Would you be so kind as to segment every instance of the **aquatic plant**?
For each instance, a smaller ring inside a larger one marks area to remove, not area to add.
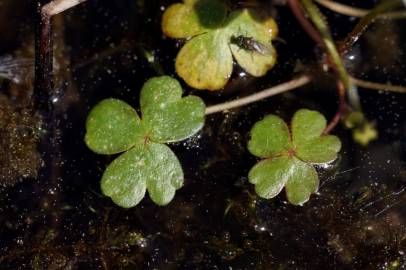
[[[196,133],[203,125],[205,115],[240,106],[304,85],[313,78],[305,74],[291,81],[250,96],[206,108],[201,98],[192,96],[181,98],[182,92],[179,82],[167,76],[151,79],[143,87],[140,97],[142,120],[130,105],[117,99],[108,99],[101,102],[90,112],[86,126],[86,144],[95,152],[102,154],[121,154],[107,168],[102,177],[101,188],[104,194],[111,197],[115,203],[126,208],[137,205],[148,190],[151,199],[160,206],[171,202],[176,190],[183,185],[183,171],[177,158],[166,144],[182,140]],[[274,115],[268,116],[254,125],[248,147],[250,153],[265,159],[254,166],[249,173],[249,181],[255,185],[258,195],[265,198],[273,198],[286,186],[288,201],[300,205],[307,201],[312,193],[317,192],[319,179],[313,164],[333,162],[342,145],[336,136],[326,135],[342,120],[346,120],[347,127],[355,128],[354,139],[366,144],[377,136],[373,127],[364,116],[355,84],[361,82],[347,73],[342,57],[354,41],[381,11],[387,11],[399,6],[398,0],[387,6],[378,7],[357,26],[342,48],[336,46],[326,21],[315,4],[309,0],[296,1],[288,0],[289,6],[309,35],[326,50],[327,56],[323,64],[335,72],[339,104],[337,112],[328,125],[325,117],[316,111],[300,110],[293,116],[291,131],[282,119]],[[262,76],[275,65],[276,53],[271,43],[278,31],[275,21],[253,8],[241,8],[230,10],[224,0],[185,0],[167,7],[162,19],[162,30],[168,37],[186,40],[176,58],[175,68],[178,75],[188,84],[196,89],[219,90],[227,84],[233,69],[233,58],[248,73],[254,76]],[[49,17],[60,11],[44,6],[44,32],[50,24]],[[39,80],[37,90],[50,88],[53,84]],[[43,47],[51,50],[47,40],[43,40]],[[47,58],[43,56],[41,66],[45,67]],[[78,3],[70,3],[65,9]]]
[[[279,117],[275,115],[269,115],[254,125],[251,131],[251,138],[248,144],[249,151],[254,155],[263,159],[252,168],[249,173],[249,181],[254,184],[256,192],[260,197],[268,199],[277,196],[285,186],[288,201],[293,204],[300,205],[308,201],[311,194],[318,191],[319,181],[318,176],[313,164],[327,163],[335,160],[341,147],[341,143],[337,136],[322,134],[326,127],[326,120],[323,115],[318,112],[305,109],[301,109],[295,113],[292,119],[290,132],[286,123]]]
[[[150,79],[144,84],[140,94],[141,119],[133,108],[123,101],[116,99],[107,99],[102,101],[93,108],[89,114],[86,124],[86,133],[85,140],[88,147],[96,153],[110,155],[124,152],[107,167],[102,177],[101,184],[101,190],[107,196],[111,197],[116,204],[126,208],[135,206],[144,198],[147,189],[152,200],[159,205],[164,205],[170,202],[174,196],[176,190],[183,185],[183,171],[178,159],[166,144],[166,143],[179,141],[193,135],[203,126],[205,105],[199,97],[193,96],[182,97],[182,89],[178,81],[168,76],[163,76]]]

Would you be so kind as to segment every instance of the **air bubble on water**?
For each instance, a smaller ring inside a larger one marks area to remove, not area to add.
[[[265,225],[261,224],[255,224],[254,227],[255,231],[259,232],[263,232],[267,231],[267,229]]]
[[[247,75],[247,73],[242,71],[241,73],[240,71],[239,75],[238,73],[239,77],[246,77]]]
[[[24,243],[23,239],[19,238],[18,239],[17,237],[16,242],[18,245],[23,245]]]

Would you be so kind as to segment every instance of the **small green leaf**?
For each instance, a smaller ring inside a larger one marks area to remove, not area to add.
[[[341,148],[341,142],[336,136],[330,135],[328,136],[324,136],[305,141],[297,146],[296,154],[298,158],[304,161],[312,163],[327,163],[332,161],[337,158],[337,154]]]
[[[143,135],[140,120],[135,110],[129,105],[121,100],[113,99],[105,99],[94,107],[89,114],[86,123],[86,131],[85,141],[88,147],[93,151],[100,154],[115,154],[129,149],[137,143],[139,139]]]
[[[326,120],[322,114],[316,111],[305,109],[300,109],[294,114],[291,125],[292,133],[292,140],[295,145],[299,145],[304,142],[318,137],[322,134],[326,126]]]
[[[177,55],[175,66],[177,74],[189,85],[197,89],[217,90],[223,87],[227,82],[232,73],[233,65],[232,56],[228,42],[227,37],[222,30],[216,30],[197,36],[185,44]]]
[[[325,163],[330,162],[337,158],[337,154],[341,147],[341,142],[336,136],[328,135],[322,135],[326,125],[326,121],[323,115],[315,111],[311,111],[306,109],[301,109],[294,114],[292,121],[292,136],[290,136],[289,130],[285,122],[279,117],[271,114],[255,124],[251,131],[251,139],[248,144],[248,148],[251,153],[259,157],[266,158],[255,165],[249,173],[249,179],[251,183],[255,184],[255,190],[260,197],[267,198],[271,198],[280,193],[281,190],[285,185],[287,197],[290,203],[297,205],[301,205],[308,201],[311,194],[317,192],[319,184],[318,176],[316,171],[312,164],[317,163]]]
[[[137,145],[132,149],[116,158],[107,168],[103,175],[101,183],[101,187],[103,194],[112,198],[114,202],[122,207],[128,208],[137,205],[143,198],[147,189],[152,200],[159,205],[167,205],[173,198],[176,190],[180,188],[183,184],[183,171],[177,158],[171,150],[165,145],[149,142],[151,143]]]
[[[272,159],[266,159],[256,164],[250,171],[248,176],[250,183],[255,184],[255,189],[257,194],[261,197],[267,199],[273,198],[279,194],[285,185],[286,182],[288,181],[293,164],[291,159],[287,156],[283,156]]]
[[[262,120],[256,123],[251,130],[251,139],[248,144],[248,150],[255,156],[264,158],[271,157],[282,152],[289,150],[291,147],[289,132],[288,128],[285,122],[279,117],[275,115],[268,115]]]
[[[341,147],[341,142],[336,136],[322,136],[322,133],[326,127],[326,120],[323,115],[318,112],[305,109],[302,109],[296,112],[292,120],[292,138],[293,142],[296,147],[296,151],[297,157],[307,162],[314,163],[325,163],[335,160]]]
[[[198,96],[189,96],[182,98],[182,89],[178,81],[168,76],[163,76],[151,79],[145,83],[141,92],[141,108],[143,121],[151,128],[152,132],[149,137],[152,141],[164,143],[182,140],[194,134],[203,127],[204,121],[205,104]]]
[[[319,183],[318,176],[316,171],[313,166],[302,161],[294,157],[292,163],[293,164],[288,181],[286,183],[286,192],[289,202],[295,205],[302,205],[309,200],[311,194],[318,192]]]

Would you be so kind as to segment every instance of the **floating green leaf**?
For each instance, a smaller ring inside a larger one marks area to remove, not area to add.
[[[145,83],[141,92],[141,96],[140,100],[143,119],[150,126],[152,131],[150,135],[150,139],[156,142],[162,142],[162,143],[178,141],[185,139],[195,133],[202,128],[204,122],[205,106],[202,100],[196,96],[190,96],[182,98],[182,89],[178,81],[168,76],[163,76],[158,78],[154,78]]]
[[[129,104],[117,99],[105,99],[92,109],[88,116],[86,124],[87,134],[86,132],[85,140],[88,147],[93,151],[100,154],[113,154],[122,152],[129,149],[135,145],[139,136],[138,132],[141,121],[135,110]]]
[[[159,205],[165,205],[173,199],[175,191],[183,185],[183,171],[175,154],[163,143],[178,141],[194,135],[203,125],[205,105],[201,99],[195,96],[182,97],[182,89],[176,80],[166,75],[148,80],[142,89],[140,98],[142,119],[139,118],[135,110],[125,102],[115,99],[106,99],[95,106],[91,111],[87,119],[85,140],[90,149],[97,153],[112,154],[126,151],[114,160],[107,168],[102,176],[101,187],[103,193],[111,198],[117,204],[126,208],[135,206],[141,201],[147,190],[152,200]]]
[[[256,156],[266,158],[274,155],[280,152],[285,151],[291,148],[291,145],[289,137],[289,131],[288,127],[284,121],[277,116],[273,115],[267,115],[263,120],[256,123],[253,127],[251,131],[251,139],[248,144],[248,148],[250,152]]]
[[[267,199],[275,197],[285,187],[289,202],[296,205],[301,205],[307,201],[312,193],[317,192],[319,184],[318,175],[312,164],[319,163],[327,163],[332,161],[336,158],[341,146],[340,140],[335,136],[322,134],[326,126],[326,121],[323,115],[318,112],[305,109],[301,109],[295,113],[291,125],[291,135],[285,122],[280,117],[271,114],[255,124],[251,131],[251,139],[248,144],[249,151],[254,155],[265,159],[256,164],[249,172],[249,181],[255,185],[255,190],[259,196]]]
[[[184,3],[173,4],[165,11],[162,21],[163,32],[169,37],[189,39],[182,48],[177,56],[175,65],[177,73],[191,86],[198,89],[219,90],[226,84],[232,73],[232,54],[241,67],[254,76],[261,76],[274,66],[276,59],[276,53],[270,41],[277,35],[277,26],[272,18],[263,18],[252,9],[243,9],[232,12],[227,16],[227,8],[223,0],[184,0]]]
[[[150,143],[138,145],[120,156],[109,165],[103,175],[101,183],[101,188],[104,194],[112,198],[115,203],[123,207],[131,207],[139,203],[144,196],[146,189],[147,189],[152,200],[159,205],[165,205],[173,199],[176,190],[182,186],[183,182],[183,172],[179,161],[170,148],[163,144],[155,143]]]

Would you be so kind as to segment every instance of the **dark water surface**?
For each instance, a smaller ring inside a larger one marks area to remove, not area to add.
[[[33,172],[25,179],[15,183],[21,173],[15,169],[13,179],[2,177],[4,186],[0,188],[0,269],[406,269],[406,95],[359,88],[365,113],[376,125],[380,137],[365,148],[355,144],[351,138],[351,132],[339,126],[333,132],[344,141],[339,160],[325,168],[318,168],[321,174],[321,191],[302,207],[287,205],[284,193],[271,200],[263,200],[255,196],[253,186],[247,182],[247,173],[257,160],[245,149],[251,125],[267,114],[276,113],[288,120],[297,109],[304,107],[319,110],[331,120],[338,106],[333,79],[320,74],[317,81],[306,87],[242,108],[208,117],[204,129],[191,139],[171,146],[181,161],[185,174],[185,186],[177,192],[174,200],[166,207],[155,206],[148,197],[138,206],[128,210],[119,208],[100,193],[99,180],[106,166],[114,158],[93,154],[83,142],[86,115],[92,106],[106,97],[121,98],[138,109],[139,89],[147,79],[162,72],[174,76],[174,60],[179,44],[163,36],[160,29],[160,17],[170,1],[113,0],[91,0],[54,18],[55,67],[56,79],[55,92],[52,96],[58,115],[55,121],[60,128],[52,148],[52,166],[41,169],[37,178]],[[235,76],[226,90],[218,93],[196,92],[184,85],[185,91],[200,95],[208,105],[222,102],[239,94],[245,95],[291,79],[298,72],[308,71],[315,75],[322,55],[298,24],[286,6],[272,6],[268,1],[262,1],[264,8],[269,8],[277,20],[283,42],[277,42],[278,64],[266,77],[258,79]],[[373,25],[355,46],[347,58],[348,69],[354,76],[379,82],[406,85],[406,35],[405,20],[381,21]],[[9,143],[32,144],[36,140],[23,140],[24,136],[37,136],[24,129],[20,132],[22,124],[34,131],[40,120],[26,116],[27,99],[33,91],[29,71],[25,83],[17,85],[9,80],[0,78],[1,171],[7,169],[4,161],[13,157]],[[22,0],[0,0],[0,55],[29,58],[33,57],[34,2]],[[336,40],[343,39],[358,21],[323,9],[330,23]],[[32,162],[19,164],[31,173],[38,166]],[[372,7],[377,1],[354,1],[354,5]],[[147,61],[146,51],[155,57],[154,65]],[[31,156],[25,160],[31,161],[38,155],[29,147]],[[51,171],[50,177],[41,177]]]

